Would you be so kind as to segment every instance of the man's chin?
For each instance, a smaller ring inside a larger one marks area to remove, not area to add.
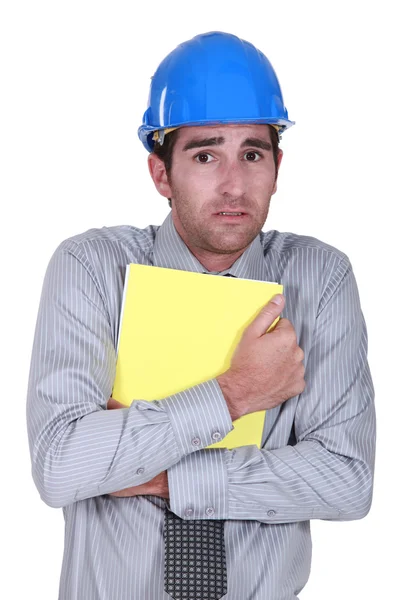
[[[237,234],[234,236],[217,236],[206,239],[203,247],[207,248],[210,252],[214,252],[220,254],[234,254],[245,250],[253,241],[257,234],[253,235],[248,235],[238,236]]]

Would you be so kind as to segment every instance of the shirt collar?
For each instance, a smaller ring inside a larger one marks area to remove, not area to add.
[[[172,219],[171,211],[157,231],[153,249],[153,264],[156,266],[180,270],[185,270],[194,272],[218,274],[217,273],[208,271],[197,259],[191,252],[177,232]],[[219,275],[230,275],[247,279],[268,280],[264,254],[260,235],[258,235],[249,246],[230,268],[219,273]]]

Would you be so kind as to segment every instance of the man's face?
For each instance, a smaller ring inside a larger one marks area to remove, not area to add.
[[[273,158],[269,127],[265,125],[236,125],[227,125],[192,127],[182,127],[174,147],[171,172],[168,181],[169,189],[162,193],[172,198],[172,216],[175,227],[183,240],[196,256],[206,256],[210,254],[239,256],[261,231],[267,217],[271,196],[276,190],[276,168]],[[223,212],[243,214],[230,216],[221,214]],[[281,159],[280,152],[278,166]]]

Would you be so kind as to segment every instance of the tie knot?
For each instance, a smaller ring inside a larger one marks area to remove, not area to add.
[[[220,273],[216,272],[203,272],[203,274],[220,275]],[[235,278],[236,276],[229,273],[226,273],[222,276],[227,277],[233,277]]]

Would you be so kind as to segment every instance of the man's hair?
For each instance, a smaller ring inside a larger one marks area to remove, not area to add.
[[[164,141],[162,145],[157,142],[155,143],[153,151],[155,155],[159,157],[164,163],[168,180],[172,167],[173,150],[179,134],[180,128],[179,128],[165,135]],[[272,147],[273,157],[275,165],[276,177],[278,173],[279,136],[277,131],[272,125],[268,125]],[[171,200],[169,197],[168,202],[171,208]]]

